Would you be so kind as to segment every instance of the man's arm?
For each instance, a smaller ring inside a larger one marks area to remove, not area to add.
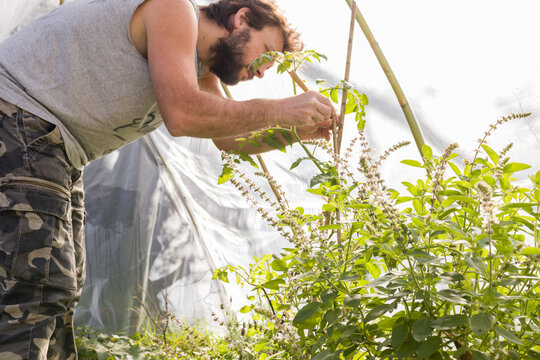
[[[331,105],[315,92],[306,93],[292,98],[265,100],[233,101],[199,89],[196,71],[194,66],[195,50],[197,43],[197,19],[189,0],[149,0],[142,5],[142,16],[144,24],[150,72],[159,108],[167,128],[173,136],[189,136],[207,138],[221,138],[237,136],[277,124],[284,127],[299,125],[313,126],[317,123],[329,119],[332,114]]]
[[[216,146],[221,150],[228,151],[240,150],[243,152],[250,154],[256,154],[274,150],[274,148],[262,141],[262,136],[254,140],[258,141],[260,146],[256,146],[244,141],[238,141],[239,138],[247,139],[251,137],[250,132],[239,136],[220,138],[214,138],[213,141]],[[297,132],[302,140],[321,139],[325,139],[329,140],[330,134],[330,128],[332,124],[331,120],[322,122],[317,125],[298,128]],[[213,73],[207,73],[207,75],[199,81],[199,86],[201,90],[223,97],[220,87],[219,79]],[[280,134],[276,134],[275,137],[285,146],[289,144]]]

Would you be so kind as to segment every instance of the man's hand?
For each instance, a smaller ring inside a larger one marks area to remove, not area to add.
[[[317,125],[313,126],[306,126],[298,127],[296,130],[301,140],[317,140],[321,139],[330,140],[332,127],[332,121],[330,121],[330,126],[321,126]]]
[[[278,125],[285,127],[296,126],[304,128],[306,133],[310,131],[315,132],[318,128],[327,129],[332,126],[332,117],[336,117],[336,112],[329,99],[314,91],[309,91],[302,94],[281,100],[281,114],[282,118]]]

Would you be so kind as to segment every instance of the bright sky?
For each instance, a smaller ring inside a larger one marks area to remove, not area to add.
[[[529,155],[540,153],[540,48],[536,37],[540,32],[540,24],[537,20],[540,4],[535,0],[521,0],[513,2],[493,0],[443,2],[428,0],[403,1],[399,0],[364,0],[359,2],[359,6],[403,88],[423,129],[427,142],[441,152],[449,143],[458,142],[464,155],[476,148],[476,141],[490,125],[502,116],[518,112],[533,112],[533,116],[518,123],[504,125],[490,141],[495,149],[501,149],[511,141],[517,145],[511,154],[515,160],[531,163],[536,170],[540,169],[540,157]],[[292,22],[301,30],[307,49],[314,49],[328,56],[330,60],[317,69],[307,73],[317,78],[343,78],[350,16],[350,11],[345,0],[277,0]],[[377,151],[381,152],[398,141],[412,139],[394,95],[364,36],[356,25],[351,80],[359,89],[367,94],[372,103],[367,107],[369,136]],[[255,92],[277,97],[291,88],[288,80],[267,78],[232,89],[236,97],[251,97]],[[412,145],[409,150],[397,155],[396,160],[418,156],[416,148]],[[399,166],[388,173],[397,176],[404,170]]]

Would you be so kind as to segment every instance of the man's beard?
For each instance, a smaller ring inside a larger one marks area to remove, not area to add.
[[[209,66],[210,71],[216,75],[224,83],[228,85],[236,85],[240,80],[240,75],[247,65],[243,63],[244,50],[246,43],[251,39],[251,33],[249,29],[245,29],[237,33],[220,38],[210,49]]]

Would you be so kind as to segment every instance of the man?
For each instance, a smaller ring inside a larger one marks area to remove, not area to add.
[[[250,62],[267,51],[297,50],[301,47],[296,34],[271,0],[222,0],[200,9],[190,0],[75,0],[54,10],[17,33],[0,45],[0,359],[76,359],[76,353],[71,319],[84,281],[84,212],[81,170],[89,162],[126,144],[164,124],[172,135],[211,138],[219,148],[228,151],[236,148],[235,137],[276,124],[285,127],[296,126],[303,139],[327,138],[335,111],[327,99],[315,92],[278,100],[231,101],[223,98],[219,89],[219,79],[230,85],[262,75],[273,64],[266,64],[255,72],[247,66]],[[252,153],[271,150],[263,146],[241,149]]]

